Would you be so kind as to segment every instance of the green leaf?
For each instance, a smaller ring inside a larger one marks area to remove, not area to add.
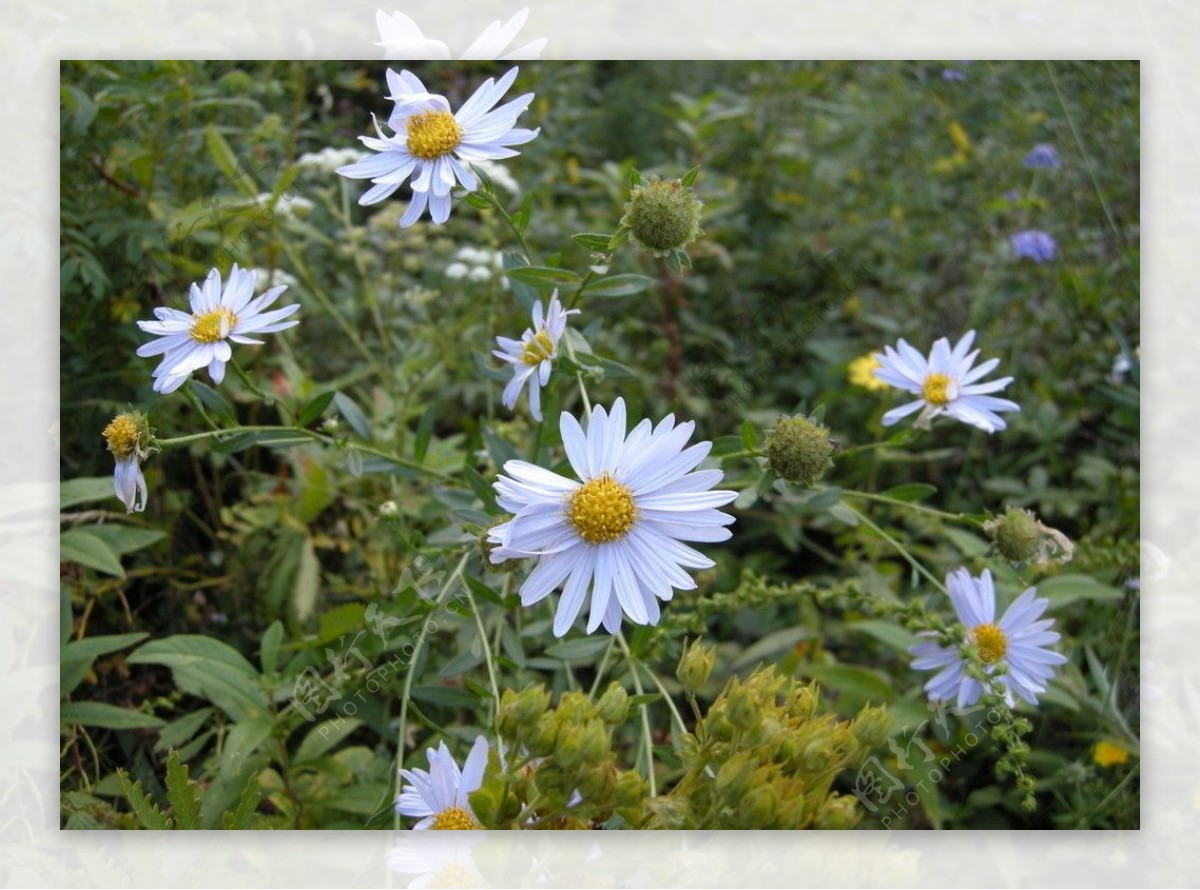
[[[475,191],[467,193],[463,199],[468,205],[477,209],[484,210],[491,209],[493,206],[491,200]]]
[[[924,483],[906,483],[883,491],[882,496],[895,500],[907,502],[917,502],[927,498],[938,491],[936,486]]]
[[[260,659],[263,673],[267,674],[275,672],[278,661],[279,648],[284,635],[284,627],[282,621],[276,619],[263,634],[260,650]]]
[[[222,814],[222,827],[226,830],[243,830],[255,827],[255,816],[261,795],[257,774],[251,774],[248,779],[240,795],[236,806],[232,812],[226,812]]]
[[[235,776],[240,774],[247,768],[250,756],[270,738],[274,727],[274,717],[270,714],[262,714],[251,719],[236,723],[226,736],[222,750],[219,768],[220,773],[226,776]]]
[[[120,557],[151,545],[166,537],[166,532],[110,523],[103,525],[93,525],[85,527],[88,533],[104,542],[112,552]]]
[[[918,644],[920,640],[917,636],[904,628],[884,621],[870,620],[865,620],[847,624],[846,628],[851,631],[856,631],[866,633],[888,646],[903,654],[907,655],[911,647]]]
[[[356,718],[339,717],[318,723],[307,733],[291,762],[296,765],[317,759],[336,746],[356,729],[363,725],[363,721]]]
[[[160,664],[171,668],[176,685],[183,691],[206,698],[235,720],[244,720],[265,713],[268,707],[265,693],[256,670],[241,654],[225,643],[205,636],[182,634],[146,643],[126,660],[131,664]]]
[[[335,391],[326,391],[312,398],[300,411],[296,419],[296,425],[300,427],[307,427],[321,417],[326,409],[333,400],[335,395]]]
[[[98,657],[115,652],[142,641],[149,635],[144,632],[134,632],[125,634],[99,636],[68,642],[61,648],[60,661],[60,696],[67,696],[77,687]]]
[[[166,725],[163,720],[155,716],[131,709],[123,708],[101,702],[82,701],[63,703],[60,708],[60,722],[64,725],[78,725],[98,727],[119,730],[146,729],[155,729]]]
[[[895,695],[887,678],[877,672],[856,666],[839,664],[803,664],[796,667],[796,672],[817,681],[821,686],[874,703],[890,702]]]
[[[189,781],[188,767],[180,763],[178,752],[172,751],[168,757],[166,779],[167,799],[171,806],[171,813],[177,829],[184,830],[191,830],[200,828],[199,820],[200,804],[195,783]]]
[[[479,699],[467,692],[457,689],[439,686],[420,686],[412,689],[412,698],[448,708],[466,708],[471,709],[479,706]]]
[[[109,475],[98,477],[83,477],[62,481],[60,487],[60,510],[83,503],[95,502],[115,497],[113,476]]]
[[[581,280],[578,274],[566,269],[540,266],[524,266],[509,270],[506,274],[510,279],[540,290],[548,290],[569,285],[577,285]]]
[[[252,196],[258,194],[257,186],[251,178],[241,173],[236,156],[227,142],[214,125],[210,124],[205,129],[205,140],[210,155],[220,171],[247,195]]]
[[[810,628],[803,626],[797,626],[775,631],[760,639],[743,651],[733,663],[732,669],[736,671],[743,667],[750,666],[771,656],[792,648],[801,641],[812,638],[813,632]]]
[[[1119,589],[1100,582],[1090,576],[1081,574],[1064,574],[1041,581],[1037,586],[1038,596],[1049,599],[1053,608],[1060,608],[1070,603],[1080,600],[1087,600],[1101,602],[1118,601],[1124,596]]]
[[[585,295],[590,298],[613,298],[629,296],[646,291],[652,287],[654,280],[648,276],[630,273],[607,276],[590,281],[584,289]]]
[[[483,647],[479,645],[470,647],[453,658],[438,671],[438,676],[444,679],[462,674],[483,662],[484,658]]]
[[[989,542],[970,532],[951,526],[946,526],[941,532],[965,557],[976,557],[981,556],[989,550],[991,546]]]
[[[620,226],[614,233],[608,244],[608,250],[610,253],[622,245],[628,240],[630,232],[629,228],[625,226]]]
[[[170,821],[158,808],[142,789],[140,782],[132,782],[126,770],[118,768],[117,775],[123,793],[134,812],[141,827],[148,829],[169,829],[171,825]]]
[[[572,236],[572,240],[586,250],[599,253],[608,253],[612,235],[593,233],[580,233]]]
[[[154,748],[154,753],[161,753],[170,749],[180,749],[197,734],[202,727],[206,725],[215,712],[215,708],[203,707],[188,713],[178,719],[168,723],[159,730],[158,739]]]
[[[498,592],[494,591],[491,587],[472,577],[465,575],[463,577],[471,591],[482,600],[487,601],[502,607],[504,603]]]
[[[220,426],[235,426],[237,421],[235,410],[229,401],[216,390],[193,377],[188,384],[203,406]]]
[[[662,695],[656,692],[654,693],[648,693],[630,696],[628,702],[629,707],[647,706],[656,703],[662,699]]]
[[[306,535],[303,539],[300,550],[297,570],[291,593],[291,605],[296,621],[302,624],[311,616],[316,606],[320,585],[320,567],[311,538]]]
[[[681,185],[688,187],[693,186],[698,177],[701,168],[697,165],[687,172],[681,179]]]
[[[482,503],[485,509],[490,515],[498,512],[493,490],[477,471],[467,463],[463,468],[463,474],[469,486]]]
[[[218,438],[212,450],[222,453],[237,453],[258,445],[269,447],[286,447],[311,443],[313,439],[308,435],[283,429],[250,431],[235,431],[229,435]]]
[[[741,423],[740,434],[741,442],[745,449],[753,451],[757,449],[759,437],[757,428],[750,420],[746,419]]]
[[[371,428],[370,423],[365,414],[353,399],[341,392],[336,392],[334,396],[334,402],[336,407],[358,436],[364,440],[371,440]]]
[[[433,431],[438,408],[437,402],[430,404],[423,413],[418,423],[414,448],[414,459],[417,464],[421,464],[424,460]]]
[[[71,528],[60,535],[60,559],[71,561],[107,574],[124,578],[125,573],[117,556],[105,541],[83,528]]]
[[[575,661],[593,657],[604,651],[611,644],[611,639],[603,636],[594,637],[590,636],[558,643],[550,646],[544,651],[546,655],[566,661]]]

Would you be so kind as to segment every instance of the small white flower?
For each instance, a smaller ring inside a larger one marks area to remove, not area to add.
[[[271,212],[285,219],[290,218],[307,216],[312,210],[314,206],[313,201],[298,195],[290,195],[284,194],[277,199],[273,208],[269,208]],[[269,193],[261,193],[255,199],[256,204],[269,206],[273,196]]]
[[[467,276],[469,280],[479,282],[491,280],[491,273],[488,268],[481,266],[477,266],[470,269]]]
[[[521,389],[528,381],[530,413],[536,421],[541,421],[540,390],[548,381],[554,360],[557,356],[557,346],[566,329],[567,315],[579,314],[579,310],[564,311],[555,291],[543,320],[541,300],[535,303],[532,314],[533,327],[526,329],[520,341],[497,336],[497,343],[501,348],[492,352],[500,359],[514,365],[512,380],[506,385],[502,398],[503,404],[510,410],[514,409]]]
[[[374,44],[385,48],[385,60],[447,60],[451,58],[447,45],[443,42],[425,37],[417,24],[404,13],[397,11],[388,16],[383,10],[377,10],[377,26],[380,33],[381,41]]]
[[[417,830],[469,830],[483,828],[469,805],[469,795],[481,787],[488,757],[488,744],[485,736],[478,736],[461,771],[443,741],[437,749],[426,749],[430,771],[418,769],[400,771],[400,776],[410,784],[403,788],[395,803],[395,810],[402,815],[421,819],[413,828]]]
[[[659,600],[670,601],[675,591],[696,589],[696,582],[684,569],[710,569],[715,563],[682,541],[719,542],[729,538],[733,517],[716,509],[736,499],[736,491],[709,490],[724,478],[721,469],[693,470],[710,453],[711,441],[684,448],[694,429],[694,421],[676,425],[672,414],[655,426],[647,418],[626,434],[626,408],[619,397],[608,412],[596,406],[585,432],[573,416],[563,411],[559,422],[562,440],[577,481],[521,460],[508,460],[494,485],[499,506],[514,516],[488,532],[493,564],[515,558],[538,557],[538,563],[520,588],[522,605],[533,605],[564,584],[553,625],[554,636],[561,637],[572,627],[590,590],[589,634],[602,624],[612,634],[620,629],[624,614],[636,625],[656,625],[660,619]]]
[[[999,365],[999,359],[991,359],[972,369],[979,350],[968,353],[976,335],[973,330],[966,333],[951,350],[947,337],[935,341],[928,359],[901,338],[896,347],[887,346],[874,375],[881,381],[915,394],[921,398],[884,413],[882,421],[885,426],[891,426],[907,415],[923,409],[913,426],[928,429],[932,419],[942,413],[989,433],[1005,429],[1006,425],[996,412],[1021,410],[1013,401],[985,395],[1004,389],[1014,378],[1008,377],[984,383],[975,383]]]
[[[157,321],[138,321],[139,327],[157,338],[137,349],[137,355],[145,357],[163,354],[163,359],[153,373],[155,391],[166,394],[178,389],[195,371],[207,366],[210,377],[218,385],[223,379],[226,364],[232,357],[230,342],[261,345],[263,341],[254,339],[248,335],[276,332],[298,324],[297,320],[283,321],[300,308],[298,304],[264,312],[288,288],[285,284],[273,288],[254,298],[255,274],[252,270],[241,270],[235,263],[223,291],[220,273],[216,269],[210,270],[202,287],[192,284],[190,294],[191,313],[165,307],[154,309]]]
[[[361,136],[360,141],[378,154],[354,164],[338,168],[338,173],[349,178],[369,179],[375,184],[358,201],[363,206],[383,201],[411,177],[412,200],[400,221],[400,227],[411,226],[428,210],[433,223],[440,224],[448,219],[451,207],[450,191],[457,185],[474,192],[480,182],[469,166],[475,161],[513,157],[519,153],[509,146],[528,143],[540,132],[516,127],[516,119],[525,111],[535,95],[530,92],[495,108],[516,78],[519,69],[513,68],[498,81],[489,77],[455,114],[444,96],[429,93],[421,81],[410,72],[386,72],[392,99],[396,104],[387,124],[395,133],[387,137],[376,119],[375,125],[379,138]]]
[[[1054,619],[1037,620],[1049,604],[1049,599],[1036,598],[1036,588],[1029,588],[1008,607],[1000,621],[995,622],[995,595],[992,577],[987,569],[975,580],[964,567],[950,573],[946,579],[946,586],[957,616],[967,630],[967,639],[984,665],[985,672],[992,676],[1002,664],[1006,671],[998,676],[1006,702],[1010,707],[1015,703],[1014,695],[1033,705],[1037,705],[1037,696],[1045,691],[1045,683],[1054,673],[1053,666],[1066,663],[1066,656],[1045,647],[1059,640],[1060,634],[1049,630]],[[916,657],[912,664],[913,669],[939,671],[923,686],[932,701],[956,700],[959,708],[974,704],[983,692],[983,685],[966,672],[968,660],[959,648],[927,642],[912,647],[909,652]],[[933,636],[935,632],[924,632],[921,636]]]
[[[302,168],[319,170],[323,172],[334,173],[339,166],[351,164],[370,156],[368,152],[351,147],[344,148],[326,147],[317,152],[302,154],[296,163]]]
[[[282,285],[290,288],[296,287],[299,283],[295,276],[281,269],[273,269],[253,268],[253,272],[255,276],[255,290],[265,290],[275,285]]]
[[[468,266],[461,262],[452,262],[446,268],[444,273],[448,278],[455,279],[461,279],[466,277],[469,271]]]

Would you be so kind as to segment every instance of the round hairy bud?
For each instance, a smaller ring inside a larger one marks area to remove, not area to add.
[[[765,449],[770,468],[779,476],[798,485],[811,486],[832,466],[832,455],[836,449],[829,437],[829,429],[802,416],[790,417],[781,417],[775,426],[766,436]]]
[[[637,245],[656,255],[664,255],[673,250],[679,250],[698,238],[701,233],[699,225],[702,202],[696,198],[691,187],[683,185],[679,179],[665,180],[654,178],[643,184],[633,187],[620,224],[628,228],[631,237]]]

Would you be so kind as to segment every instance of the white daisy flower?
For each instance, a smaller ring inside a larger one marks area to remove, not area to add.
[[[254,270],[242,270],[234,263],[223,291],[220,273],[216,269],[210,270],[202,287],[192,284],[190,292],[191,313],[165,307],[153,310],[158,321],[138,321],[139,327],[157,338],[137,349],[137,355],[143,357],[163,354],[163,360],[153,373],[155,391],[166,394],[174,391],[186,381],[193,372],[207,366],[210,377],[217,385],[223,380],[225,365],[232,357],[230,342],[261,345],[263,341],[254,339],[248,335],[276,332],[298,324],[297,320],[282,321],[299,309],[299,303],[270,311],[263,311],[287,289],[286,285],[275,286],[257,298],[253,296],[256,279]]]
[[[478,188],[479,180],[469,165],[475,161],[508,158],[519,154],[509,146],[530,142],[540,131],[515,128],[516,118],[525,111],[535,95],[530,92],[495,108],[516,78],[519,69],[513,68],[498,81],[489,77],[456,113],[452,113],[447,98],[428,92],[420,80],[409,71],[386,73],[395,107],[387,124],[396,134],[387,137],[376,119],[375,126],[380,138],[362,136],[359,141],[379,154],[336,170],[348,178],[369,179],[376,184],[359,199],[361,206],[382,202],[411,177],[412,199],[400,222],[401,227],[411,226],[428,210],[433,223],[444,224],[451,210],[450,190],[458,183],[469,192]]]
[[[935,342],[928,359],[901,338],[895,348],[888,346],[874,374],[879,380],[918,395],[918,399],[885,413],[881,421],[887,427],[920,409],[924,409],[913,425],[927,430],[933,417],[944,414],[990,433],[1005,429],[1006,425],[996,412],[1021,410],[1013,401],[985,395],[1004,389],[1014,378],[1008,377],[984,383],[975,383],[999,365],[999,359],[991,359],[972,369],[979,350],[968,353],[976,335],[974,330],[967,332],[951,350],[948,339],[942,338]]]
[[[523,333],[521,340],[496,337],[500,349],[492,352],[499,358],[514,365],[512,380],[506,385],[502,398],[503,404],[510,410],[514,409],[521,389],[528,381],[530,413],[536,421],[541,421],[540,390],[548,382],[553,362],[557,355],[557,346],[566,329],[567,315],[578,314],[579,310],[564,311],[555,290],[544,319],[540,300],[535,303],[532,314],[533,327]]]
[[[729,539],[733,517],[715,509],[736,499],[736,491],[709,490],[724,478],[721,469],[692,471],[710,453],[711,441],[684,448],[696,425],[691,421],[677,425],[671,414],[654,427],[644,419],[626,435],[626,408],[619,397],[608,414],[601,406],[593,412],[586,433],[573,416],[563,411],[559,425],[568,460],[579,482],[521,460],[509,460],[494,486],[501,508],[515,515],[489,531],[491,562],[535,556],[540,560],[520,589],[523,605],[534,605],[565,581],[553,626],[554,636],[563,637],[579,614],[590,589],[589,634],[602,624],[612,634],[620,629],[623,614],[636,624],[655,625],[661,616],[658,600],[669,601],[675,590],[693,590],[698,585],[684,569],[710,569],[715,563],[682,541],[717,542]]]
[[[1012,707],[1015,695],[1032,705],[1037,705],[1037,695],[1045,691],[1045,682],[1054,674],[1054,666],[1067,662],[1066,656],[1045,647],[1059,640],[1061,635],[1049,630],[1054,619],[1037,620],[1050,603],[1046,598],[1036,598],[1036,588],[1029,588],[1008,607],[1000,621],[995,622],[995,595],[992,577],[987,569],[975,580],[964,567],[950,573],[946,579],[947,590],[959,619],[967,630],[967,640],[983,663],[985,672],[991,676],[1002,664],[1005,670],[998,678],[1004,690],[1005,702]],[[939,672],[923,686],[933,701],[956,700],[959,708],[974,705],[983,691],[983,685],[966,672],[968,658],[959,647],[946,647],[933,641],[913,646],[909,652],[916,657],[911,666],[917,670],[935,670]],[[935,632],[924,632],[921,636],[933,636]]]
[[[488,744],[485,736],[478,736],[461,771],[443,741],[437,749],[426,749],[430,770],[400,770],[401,777],[409,783],[395,801],[395,809],[399,814],[421,819],[413,828],[417,830],[469,830],[483,828],[469,805],[468,796],[481,787],[488,757]]]
[[[385,48],[385,60],[410,59],[447,60],[451,58],[448,46],[442,41],[425,37],[419,26],[410,17],[399,11],[393,12],[389,17],[381,8],[377,13],[377,25],[382,40],[374,45]]]

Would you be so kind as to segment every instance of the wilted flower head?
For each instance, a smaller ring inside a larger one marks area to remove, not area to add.
[[[140,465],[150,452],[149,444],[152,436],[147,417],[140,412],[130,411],[116,416],[105,428],[102,434],[106,441],[108,449],[114,456],[116,463],[114,474],[114,489],[117,496],[125,505],[128,512],[140,512],[145,509],[148,490]]]
[[[410,72],[387,71],[387,79],[395,106],[387,124],[395,133],[388,137],[376,120],[375,125],[379,138],[360,136],[361,143],[379,154],[336,170],[343,176],[356,179],[369,179],[375,184],[358,200],[361,205],[375,204],[387,198],[411,177],[412,199],[399,225],[405,227],[412,225],[428,210],[433,223],[444,224],[451,210],[451,189],[458,185],[473,192],[480,184],[470,165],[476,161],[509,158],[519,153],[509,147],[533,140],[540,131],[515,128],[516,118],[525,111],[535,95],[529,92],[495,109],[516,78],[519,69],[513,68],[498,81],[489,77],[456,113],[452,113],[446,97],[428,92],[422,81]]]
[[[1057,244],[1054,238],[1046,232],[1039,230],[1026,230],[1013,234],[1010,238],[1010,243],[1016,256],[1020,258],[1026,258],[1038,263],[1048,262],[1054,259],[1057,251]]]
[[[917,411],[922,411],[913,426],[926,429],[934,417],[944,414],[990,433],[1004,429],[1006,425],[996,412],[1021,410],[1015,402],[986,395],[1006,388],[1013,378],[1007,377],[985,383],[976,382],[997,367],[1000,359],[992,359],[972,368],[980,350],[969,351],[975,337],[974,330],[967,332],[951,350],[947,337],[935,341],[928,359],[901,338],[896,347],[886,347],[881,366],[874,373],[880,381],[918,395],[918,399],[887,412],[881,420],[887,427]]]

